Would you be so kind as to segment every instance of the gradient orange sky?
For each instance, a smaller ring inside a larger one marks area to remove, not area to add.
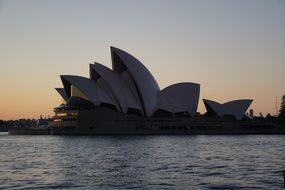
[[[161,89],[171,84],[186,81],[200,83],[201,87],[200,102],[198,110],[203,113],[205,109],[201,99],[205,98],[223,102],[235,99],[250,98],[254,99],[251,107],[257,116],[259,112],[276,114],[275,100],[277,95],[279,107],[281,96],[285,94],[285,0],[243,0],[235,1],[219,0],[215,1],[209,0],[197,1],[187,0],[147,0],[143,1],[129,0],[76,1],[72,0],[50,0],[46,1],[36,0],[0,0],[0,85],[1,89],[0,108],[0,119],[37,118],[41,115],[46,116],[53,116],[53,108],[60,104],[61,99],[53,87],[62,87],[59,74],[71,74],[88,76],[88,64],[95,61],[111,67],[110,46],[118,47],[130,53],[139,59],[152,73],[157,80]]]

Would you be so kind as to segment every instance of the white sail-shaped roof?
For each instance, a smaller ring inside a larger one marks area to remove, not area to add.
[[[209,113],[212,113],[220,117],[223,117],[224,115],[223,109],[221,108],[223,108],[222,104],[219,103],[211,100],[203,99],[204,104],[206,108]]]
[[[234,115],[236,119],[242,119],[253,100],[249,99],[243,99],[241,100],[236,100],[228,102],[223,104],[223,110],[225,115],[230,115],[230,114]]]
[[[138,60],[136,58],[124,51],[114,47],[111,47],[112,61],[112,66],[114,71],[120,74],[124,73],[125,71],[129,71],[133,80],[137,92],[142,106],[144,111],[147,116],[151,116],[157,103],[157,92],[159,91],[159,87],[155,79],[148,69]]]
[[[116,106],[116,104],[104,89],[99,86],[95,81],[84,77],[79,76],[67,75],[61,75],[61,79],[64,86],[64,88],[68,98],[72,97],[71,96],[71,85],[73,85],[81,91],[88,99],[91,102],[96,106],[98,106],[102,103],[105,103],[110,104]]]
[[[174,84],[165,88],[166,89],[161,90],[162,93],[166,94],[167,97],[170,97],[177,102],[176,106],[182,105],[192,117],[196,115],[199,99],[200,89],[200,85],[195,83],[189,83],[183,82],[185,83],[180,83]],[[174,109],[177,110],[182,109],[177,107],[177,108]]]
[[[55,88],[55,89],[61,96],[65,102],[65,104],[68,100],[68,98],[64,88]]]
[[[138,102],[140,100],[136,100],[130,89],[125,83],[122,79],[119,74],[113,71],[107,67],[101,64],[97,63],[93,64],[90,64],[90,78],[96,81],[101,80],[99,79],[104,80],[105,85],[108,90],[114,98],[117,103],[119,106],[121,111],[127,114],[128,108],[136,109],[142,111],[142,109]]]
[[[171,97],[168,96],[164,91],[160,91],[159,93],[158,91],[158,100],[157,104],[155,108],[155,110],[163,110],[174,114],[177,113],[183,112],[187,112],[188,110],[176,100]]]
[[[246,111],[249,107],[253,100],[251,99],[244,99],[236,100],[224,103],[225,104],[221,104],[217,102],[211,100],[203,99],[207,112],[215,113],[217,116],[222,117],[226,115],[230,115],[234,116],[237,120],[241,120],[245,114]]]

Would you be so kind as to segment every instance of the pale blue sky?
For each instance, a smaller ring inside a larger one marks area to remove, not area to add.
[[[5,119],[25,117],[37,117],[41,114],[46,115],[52,115],[52,108],[58,105],[61,100],[52,87],[61,86],[59,74],[72,74],[88,76],[88,64],[96,61],[111,67],[110,45],[126,50],[140,60],[153,74],[162,88],[174,83],[185,81],[201,83],[201,94],[200,99],[204,98],[216,100],[222,102],[234,99],[247,98],[254,98],[252,107],[257,115],[259,112],[275,114],[275,97],[285,94],[285,0],[184,0],[151,0],[147,1],[129,0],[76,1],[68,0],[18,0],[0,1],[0,84],[1,88],[0,113],[0,118]],[[204,112],[204,105],[200,102],[199,111]]]

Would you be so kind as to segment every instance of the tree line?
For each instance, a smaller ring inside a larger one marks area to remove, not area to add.
[[[285,96],[284,94],[281,100],[281,103],[279,113],[278,118],[280,122],[280,123],[285,124]]]

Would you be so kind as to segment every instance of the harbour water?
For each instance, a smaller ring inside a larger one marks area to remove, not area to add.
[[[0,133],[0,189],[121,189],[220,189],[283,189],[283,183],[282,170],[285,170],[285,136],[272,135],[216,136],[101,136],[86,137],[60,136],[9,136],[5,133]]]

